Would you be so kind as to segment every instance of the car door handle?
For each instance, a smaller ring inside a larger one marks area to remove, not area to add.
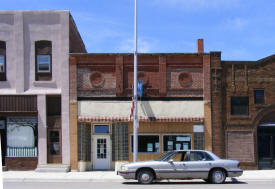
[[[181,165],[186,166],[186,164],[184,163]]]

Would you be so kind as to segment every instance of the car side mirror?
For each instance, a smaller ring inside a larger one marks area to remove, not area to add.
[[[173,159],[170,159],[169,158],[168,163],[172,164],[173,163]]]

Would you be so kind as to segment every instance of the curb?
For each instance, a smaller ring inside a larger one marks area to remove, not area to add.
[[[67,181],[72,182],[123,182],[126,180],[120,179],[63,179],[41,178],[9,178],[4,178],[3,180],[4,184],[6,182],[18,182],[22,183],[27,182],[69,182]]]
[[[93,182],[138,182],[135,180],[130,180],[114,178],[101,179],[83,178],[76,178],[72,179],[68,178],[64,179],[65,178],[3,178],[3,182],[18,182],[22,183],[33,182],[69,182]],[[257,178],[244,178],[240,179],[236,178],[236,180],[231,180],[231,178],[227,178],[226,181],[227,182],[237,183],[240,182],[254,182],[263,181],[274,182],[275,184],[275,178],[265,178],[261,179]],[[190,181],[201,181],[201,179],[196,179],[192,180],[170,180],[170,182]],[[165,181],[165,180],[166,179],[162,180]]]

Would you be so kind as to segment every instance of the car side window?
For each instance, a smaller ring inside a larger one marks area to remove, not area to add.
[[[203,152],[190,152],[190,161],[209,161],[213,159],[207,154]]]
[[[205,161],[212,161],[213,159],[208,153],[204,152],[203,152],[205,159]]]
[[[178,162],[182,160],[182,153],[180,152],[178,152],[176,153],[170,157],[171,160],[172,158],[174,162]]]

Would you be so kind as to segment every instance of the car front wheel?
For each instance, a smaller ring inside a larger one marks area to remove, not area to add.
[[[138,176],[138,182],[142,184],[151,184],[154,178],[152,171],[148,170],[144,169],[146,170],[143,170],[139,171]]]
[[[212,171],[210,177],[210,179],[211,183],[218,184],[220,184],[224,182],[226,178],[225,172],[223,170],[219,169],[216,169]]]

